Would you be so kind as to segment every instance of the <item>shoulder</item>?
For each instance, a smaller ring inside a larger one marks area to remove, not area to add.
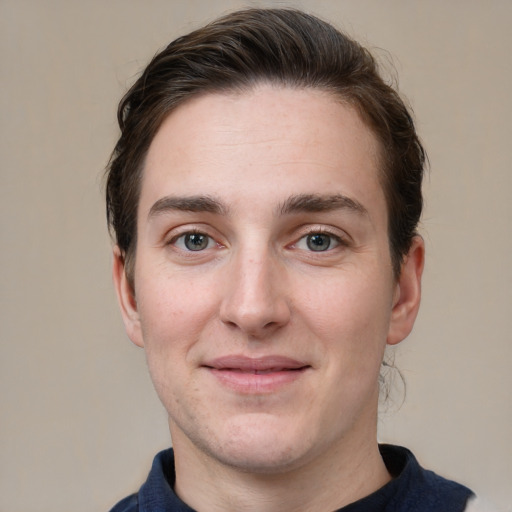
[[[381,453],[390,473],[395,477],[395,491],[391,503],[391,510],[403,511],[415,510],[413,511],[460,512],[465,511],[468,501],[474,494],[470,489],[456,482],[444,478],[431,471],[427,470],[420,466],[413,454],[405,448],[396,446],[380,445]]]
[[[112,508],[110,512],[138,512],[139,510],[138,494],[134,494],[125,498],[118,503]]]
[[[189,512],[190,511],[176,495],[173,490],[173,486],[175,478],[174,467],[174,456],[172,448],[160,452],[154,457],[151,469],[146,480],[140,488],[138,492],[127,497],[122,500],[113,507],[109,512],[129,512],[150,511],[157,510]]]

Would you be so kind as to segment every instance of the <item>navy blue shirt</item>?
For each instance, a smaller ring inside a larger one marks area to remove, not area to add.
[[[411,452],[405,448],[391,445],[380,445],[380,451],[389,473],[395,478],[378,490],[365,498],[341,508],[338,512],[460,512],[464,511],[467,501],[473,494],[470,490],[459,484],[441,477],[421,467]],[[172,448],[159,453],[155,458],[147,480],[138,492],[124,499],[113,508],[110,512],[195,512],[178,498],[173,489],[175,479],[174,464],[174,456]]]

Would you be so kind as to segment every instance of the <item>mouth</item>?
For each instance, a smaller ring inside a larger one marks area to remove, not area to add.
[[[227,371],[259,375],[281,372],[286,371],[301,371],[307,367],[293,368],[281,368],[275,367],[277,368],[271,368],[263,370],[253,369],[255,370],[246,370],[238,368],[222,368],[216,369],[222,371]]]
[[[222,386],[243,394],[266,394],[274,392],[297,381],[305,373],[312,367],[307,363],[290,358],[279,356],[270,356],[259,358],[253,358],[242,356],[227,356],[208,361],[203,365],[217,380]]]

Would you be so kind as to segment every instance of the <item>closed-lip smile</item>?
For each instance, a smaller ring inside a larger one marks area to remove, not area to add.
[[[274,355],[253,358],[241,355],[230,355],[208,360],[201,366],[209,371],[223,386],[240,393],[247,394],[266,394],[274,392],[280,388],[299,379],[312,366],[304,362],[284,356]]]

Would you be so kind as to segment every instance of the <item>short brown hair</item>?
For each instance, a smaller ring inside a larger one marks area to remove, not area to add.
[[[229,14],[200,29],[175,40],[153,58],[140,77],[121,100],[118,110],[118,120],[121,132],[108,166],[106,192],[108,222],[125,260],[127,275],[133,286],[133,267],[137,236],[136,221],[144,161],[150,145],[163,120],[178,106],[191,97],[202,93],[239,90],[246,90],[264,82],[295,88],[309,88],[327,91],[355,108],[378,139],[381,150],[381,180],[387,203],[389,220],[388,232],[394,275],[399,275],[403,258],[409,250],[419,222],[423,204],[421,186],[426,155],[416,133],[411,115],[397,92],[381,78],[375,59],[367,50],[328,23],[295,9],[248,9]]]

